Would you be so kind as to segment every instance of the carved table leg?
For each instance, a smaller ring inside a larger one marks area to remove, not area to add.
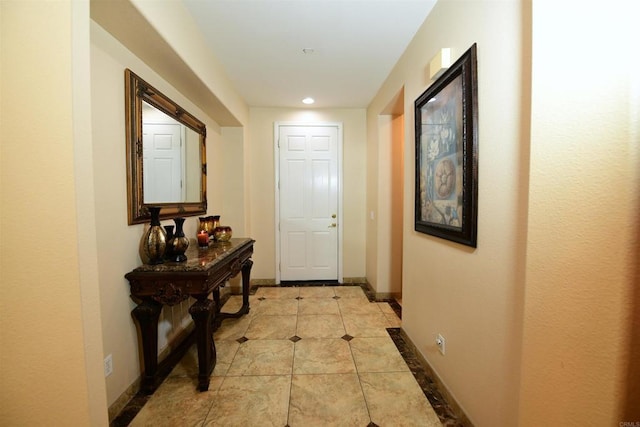
[[[216,308],[215,306],[216,314],[220,312],[221,308],[220,303],[221,302],[220,295],[220,288],[218,285],[213,291],[212,293],[214,302],[215,302]]]
[[[197,344],[199,372],[198,379],[199,379],[198,388],[199,392],[208,390],[210,379],[209,377],[214,369],[216,361],[216,352],[212,332],[211,323],[215,302],[205,297],[197,300],[190,308],[189,311],[195,323],[195,328]]]
[[[151,300],[143,300],[132,312],[133,316],[137,319],[142,340],[142,346],[144,366],[144,371],[141,382],[141,391],[148,394],[153,393],[157,386],[157,380],[156,376],[158,365],[157,359],[158,335],[158,320],[162,309],[162,305]]]
[[[250,280],[250,273],[253,263],[252,259],[248,259],[241,265],[242,279],[242,283],[243,305],[236,313],[230,313],[220,312],[219,307],[216,312],[216,317],[215,321],[216,327],[220,325],[221,321],[228,318],[238,318],[245,314],[249,313],[250,309],[249,302]],[[216,294],[214,290],[214,299],[216,298]],[[218,299],[219,301],[219,294]]]

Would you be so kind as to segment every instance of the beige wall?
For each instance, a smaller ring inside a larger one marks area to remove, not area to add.
[[[127,222],[124,102],[124,69],[129,68],[205,123],[207,127],[207,180],[208,214],[220,214],[225,224],[232,226],[239,233],[243,232],[244,218],[238,216],[244,214],[242,197],[226,197],[224,193],[238,185],[242,188],[242,129],[226,132],[227,137],[223,138],[222,130],[214,120],[177,90],[97,24],[93,22],[91,35],[92,51],[92,100],[96,215],[102,313],[104,355],[112,354],[114,373],[106,379],[109,404],[113,404],[141,374],[136,327],[129,313],[136,305],[130,298],[129,285],[123,275],[140,264],[139,242],[146,228],[144,224],[129,226]],[[185,301],[181,305],[163,308],[159,326],[159,352],[163,352],[180,333],[192,323],[188,311],[191,301]],[[197,217],[188,217],[183,228],[188,236],[194,237],[198,222]],[[170,219],[162,224],[174,224]]]
[[[219,142],[219,129],[215,123],[180,94],[97,24],[92,23],[91,34],[91,56],[94,174],[99,271],[102,314],[104,355],[112,354],[114,372],[106,380],[109,404],[113,403],[134,381],[140,374],[137,331],[130,312],[136,305],[130,297],[129,285],[123,275],[141,263],[138,249],[140,240],[146,228],[144,224],[129,226],[127,222],[126,177],[124,69],[129,68],[204,122],[208,130],[207,146],[209,154]],[[163,310],[160,321],[159,350],[163,350],[188,319],[188,301],[179,306]],[[194,236],[197,219],[188,218],[185,224],[185,234]],[[214,181],[208,176],[207,185]],[[168,219],[162,224],[172,224]],[[209,199],[215,199],[215,195],[209,195]]]
[[[578,15],[573,4],[562,2],[533,2],[533,35],[531,165],[529,216],[521,397],[519,422],[524,426],[555,425],[618,426],[621,421],[640,421],[640,394],[627,394],[627,386],[640,384],[640,378],[628,375],[628,364],[633,358],[637,367],[640,354],[630,352],[630,338],[640,336],[638,313],[640,309],[638,266],[640,262],[639,229],[640,92],[639,61],[636,43],[640,38],[637,22],[640,5],[614,2],[603,8],[582,8]],[[621,412],[624,405],[635,406],[634,414]],[[571,22],[571,31],[565,31],[565,22]]]
[[[222,127],[221,132],[221,142],[219,150],[214,151],[211,155],[215,164],[220,168],[219,172],[224,179],[219,183],[212,183],[212,191],[220,197],[220,205],[209,208],[216,212],[224,212],[224,216],[220,218],[222,224],[232,226],[234,236],[249,236],[247,224],[249,219],[245,213],[247,209],[246,202],[246,177],[241,172],[245,170],[245,144],[243,128],[233,127]]]
[[[403,327],[476,426],[538,425],[614,425],[639,418],[637,339],[640,319],[639,267],[638,184],[640,87],[637,56],[629,55],[639,32],[631,21],[639,13],[632,3],[615,2],[609,10],[581,8],[577,15],[574,2],[535,2],[532,13],[531,3],[440,0],[367,110],[369,148],[379,146],[384,136],[377,134],[378,117],[400,88],[405,87],[406,159],[413,159],[413,101],[429,84],[425,77],[427,64],[441,47],[453,47],[456,58],[476,41],[478,45],[479,123],[479,196],[478,249],[471,249],[413,232],[413,162],[406,161],[403,302]],[[446,336],[446,356],[439,355],[433,341],[438,332]],[[368,177],[369,190],[380,172],[374,167]]]
[[[89,99],[89,11],[87,2],[58,1],[54,2],[0,2],[1,76],[0,83],[1,153],[0,290],[0,425],[107,425],[105,388],[102,370],[102,353],[93,213],[91,175],[91,137]]]
[[[639,14],[630,2],[614,13],[581,14],[577,21],[575,9],[537,1],[532,13],[518,2],[440,1],[367,110],[355,110],[317,110],[252,109],[251,114],[206,54],[199,56],[193,34],[165,28],[163,35],[179,48],[208,87],[217,87],[243,130],[219,128],[204,113],[210,132],[209,152],[234,156],[224,174],[239,164],[244,197],[229,199],[215,189],[209,193],[210,213],[234,212],[229,219],[246,214],[240,227],[257,239],[254,278],[273,278],[273,121],[319,121],[344,123],[345,224],[351,226],[345,240],[345,277],[365,275],[364,247],[367,212],[382,203],[370,190],[377,187],[377,159],[378,117],[404,86],[405,90],[404,261],[404,306],[403,327],[477,425],[616,425],[623,420],[638,420],[638,376],[639,299],[638,152],[638,65],[632,43],[639,38],[631,19]],[[140,373],[125,273],[139,262],[135,251],[144,226],[127,227],[125,210],[123,113],[122,64],[144,65],[94,26],[89,48],[89,18],[86,2],[0,2],[1,37],[0,266],[2,297],[0,301],[0,425],[106,425],[106,408]],[[458,56],[474,42],[478,42],[480,125],[479,249],[473,250],[413,232],[413,101],[427,86],[425,66],[440,47],[452,47]],[[191,103],[175,90],[185,82],[168,82],[149,69],[150,81],[190,107]],[[112,353],[115,373],[104,383],[101,358]],[[433,340],[439,331],[447,338],[447,356],[438,355]],[[164,19],[152,2],[136,2],[141,9],[148,7],[156,25]],[[236,189],[213,172],[209,188]],[[29,259],[46,275],[46,281],[24,265]],[[35,244],[28,232],[45,221],[45,231],[38,229]],[[169,316],[184,319],[183,306]],[[164,322],[166,335],[175,330],[172,322]],[[532,29],[534,66],[530,62]],[[599,58],[615,58],[614,65]],[[213,165],[221,159],[207,157]]]
[[[194,19],[181,1],[116,0],[92,0],[99,2],[106,1],[107,7],[111,9],[113,1],[122,2],[130,2],[141,14],[149,26],[159,33],[162,39],[178,57],[175,61],[182,61],[194,75],[193,79],[175,78],[176,85],[182,86],[202,82],[208,90],[207,94],[216,99],[219,104],[218,108],[211,108],[211,114],[221,126],[241,126],[246,125],[248,118],[248,109],[244,100],[238,93],[230,82],[223,67],[210,51],[203,35],[199,32]],[[163,69],[163,73],[171,74],[171,68],[175,70],[180,69],[177,63],[167,63],[161,59],[155,66]],[[140,28],[129,29],[133,37],[140,37]],[[192,97],[199,97],[199,93],[191,93]],[[115,14],[116,19],[122,20],[122,16]]]
[[[252,278],[263,279],[275,279],[275,218],[274,122],[302,122],[306,123],[339,122],[343,123],[343,221],[344,277],[365,277],[365,216],[366,134],[364,109],[337,109],[315,110],[268,108],[251,108],[250,113],[249,179],[250,183],[250,224],[251,236],[256,240]]]
[[[208,214],[221,214],[223,222],[242,234],[246,225],[244,196],[226,197],[224,193],[233,190],[235,185],[243,186],[245,172],[243,167],[245,131],[248,109],[232,87],[214,57],[208,53],[201,34],[196,31],[191,18],[179,2],[159,3],[120,0],[108,3],[92,2],[92,17],[107,26],[110,33],[93,21],[91,29],[91,62],[95,192],[100,291],[102,315],[104,355],[113,354],[113,374],[106,379],[108,404],[112,405],[127,391],[140,375],[140,359],[136,329],[129,312],[136,306],[129,296],[129,286],[123,275],[141,263],[137,248],[146,225],[127,226],[126,214],[126,189],[124,115],[124,69],[128,67],[204,122],[207,127],[207,180]],[[192,324],[188,310],[190,302],[186,301],[180,305],[163,308],[159,326],[159,353],[170,346],[173,339]],[[197,217],[189,217],[185,223],[185,234],[194,237],[198,222]],[[226,130],[220,127],[221,122],[241,127]],[[212,87],[216,88],[216,93],[208,92]],[[173,224],[169,219],[162,224]],[[165,25],[168,19],[173,25]]]
[[[526,187],[528,142],[522,131],[526,121],[521,118],[528,95],[522,88],[524,30],[521,5],[514,1],[491,2],[440,0],[370,105],[367,112],[369,147],[375,147],[381,137],[376,129],[379,117],[404,86],[405,138],[403,284],[403,328],[441,378],[474,423],[489,426],[516,425],[517,419],[521,333],[522,329],[523,269],[526,238],[526,193],[520,190]],[[442,48],[452,48],[457,58],[475,42],[478,46],[479,139],[479,183],[478,248],[474,249],[415,232],[413,228],[414,202],[414,101],[428,86],[427,67],[431,58]],[[441,356],[434,344],[438,332],[446,338],[446,356]]]
[[[378,115],[377,126],[373,135],[367,135],[370,142],[373,138],[377,144],[368,144],[368,158],[375,162],[374,168],[367,173],[372,177],[377,175],[377,179],[372,179],[370,193],[367,194],[367,221],[366,274],[367,280],[379,297],[384,298],[391,296],[400,297],[402,292],[402,255],[404,220],[403,203],[404,193],[404,117],[401,104],[399,112]]]

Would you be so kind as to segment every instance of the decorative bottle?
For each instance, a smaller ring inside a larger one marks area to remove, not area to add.
[[[171,248],[171,242],[174,236],[173,229],[174,229],[174,225],[165,225],[164,227],[166,231],[166,241],[167,243],[165,251],[164,258],[166,260],[171,260],[173,254]]]
[[[182,262],[187,260],[185,253],[189,245],[189,239],[185,235],[183,229],[183,225],[186,218],[180,217],[174,219],[176,229],[172,239],[171,240],[168,245],[169,249],[171,253],[169,260],[176,262]]]
[[[166,232],[162,227],[159,219],[160,207],[151,206],[149,209],[151,216],[151,221],[149,229],[145,232],[142,244],[144,253],[148,258],[147,263],[153,265],[162,263],[167,243]]]

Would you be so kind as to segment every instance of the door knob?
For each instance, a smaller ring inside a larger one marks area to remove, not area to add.
[[[332,214],[331,217],[332,218],[334,218],[335,219],[337,215],[336,214]]]
[[[330,224],[328,228],[333,228],[337,227],[337,224],[335,223],[331,223],[333,224]]]

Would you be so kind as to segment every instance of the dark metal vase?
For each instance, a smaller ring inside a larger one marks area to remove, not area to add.
[[[168,261],[172,259],[173,253],[170,243],[174,236],[174,225],[165,225],[164,227],[166,231],[166,237],[167,245],[164,256],[164,259]]]
[[[142,244],[144,252],[148,258],[147,264],[162,264],[167,244],[166,233],[162,227],[159,220],[160,207],[148,207],[151,215],[151,221],[149,229],[145,233]]]
[[[169,255],[168,254],[167,260],[175,262],[182,262],[187,260],[185,253],[189,245],[189,239],[185,235],[183,230],[183,226],[185,218],[179,217],[174,219],[176,228],[175,232],[172,237],[169,241],[167,246]]]

